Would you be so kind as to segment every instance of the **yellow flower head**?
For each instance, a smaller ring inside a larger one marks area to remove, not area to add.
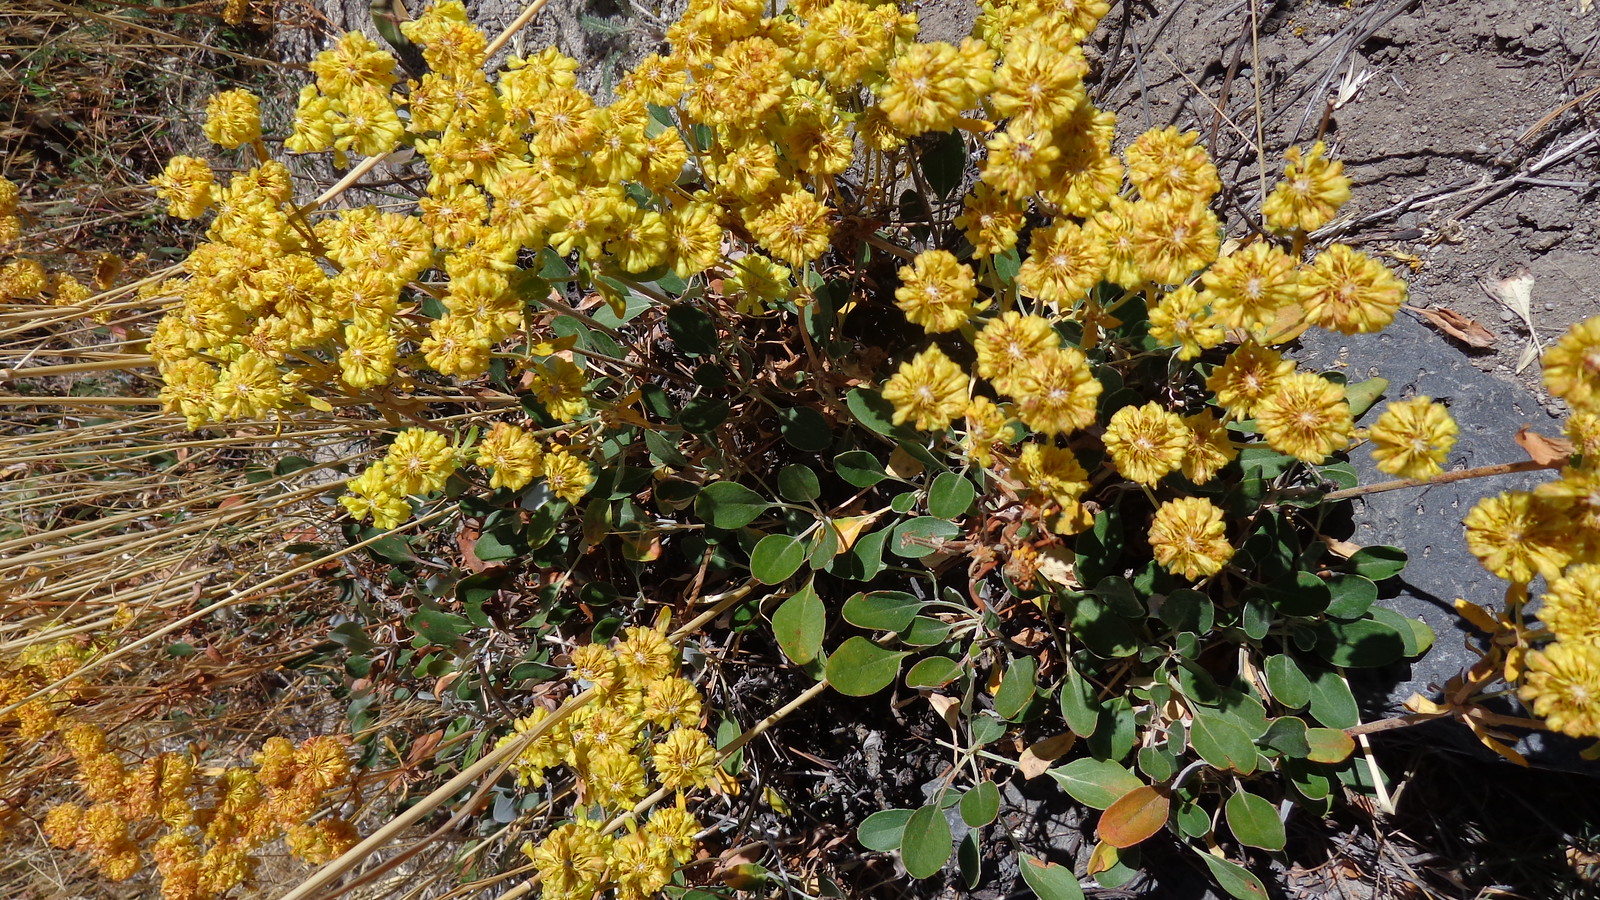
[[[967,425],[961,446],[969,458],[981,466],[993,465],[993,444],[1007,439],[1011,412],[1009,408],[998,405],[988,398],[979,396],[972,398],[965,413]]]
[[[1534,713],[1551,729],[1575,737],[1600,737],[1600,647],[1593,643],[1559,641],[1527,655],[1527,678],[1520,691],[1520,698],[1532,705]]]
[[[1029,443],[1023,447],[1010,473],[1025,487],[1048,502],[1053,503],[1065,510],[1073,510],[1089,485],[1087,473],[1070,450],[1047,444]]]
[[[798,268],[828,250],[831,227],[829,219],[831,211],[810,192],[797,186],[777,196],[774,203],[753,208],[754,215],[746,214],[746,222],[757,241],[774,256]]]
[[[504,487],[513,490],[520,490],[543,472],[543,452],[537,441],[523,429],[508,423],[496,422],[478,446],[477,465],[492,469],[490,487],[496,489]]]
[[[370,91],[386,93],[398,80],[394,57],[360,31],[350,31],[341,36],[332,49],[319,53],[309,66],[316,78],[316,86],[323,94],[342,99],[347,95]]]
[[[1538,612],[1538,618],[1562,641],[1577,644],[1600,645],[1600,564],[1581,564],[1569,567],[1562,576],[1551,583]]]
[[[1147,486],[1154,486],[1164,475],[1180,468],[1193,438],[1182,418],[1151,401],[1141,407],[1123,407],[1112,416],[1103,437],[1104,444],[1118,472],[1128,479]]]
[[[544,456],[543,465],[545,478],[551,492],[557,497],[571,504],[576,504],[593,486],[595,478],[588,461],[564,448],[553,447]]]
[[[660,629],[635,625],[626,629],[625,638],[613,648],[621,674],[631,684],[642,687],[669,675],[675,670],[677,663],[676,651]]]
[[[700,831],[700,823],[683,808],[680,794],[679,806],[659,806],[651,814],[642,831],[651,838],[653,843],[664,848],[675,862],[682,864],[693,858],[696,834]]]
[[[1531,493],[1518,491],[1485,498],[1478,502],[1464,520],[1466,541],[1469,549],[1489,572],[1514,584],[1526,584],[1539,574],[1551,580],[1558,578],[1562,569],[1571,559],[1574,539],[1579,536],[1568,533],[1554,503]]]
[[[1274,450],[1314,464],[1323,462],[1332,453],[1347,446],[1354,428],[1353,418],[1342,387],[1317,375],[1306,373],[1294,373],[1285,376],[1256,406],[1257,425]]]
[[[599,830],[568,822],[553,829],[535,846],[530,840],[521,849],[532,861],[540,877],[541,890],[548,896],[568,898],[586,898],[598,890],[605,875],[611,840],[599,834]]]
[[[1258,403],[1266,396],[1274,391],[1282,380],[1294,371],[1294,363],[1284,359],[1278,351],[1248,341],[1236,348],[1222,365],[1207,378],[1206,386],[1215,396],[1218,403],[1227,409],[1233,417],[1241,419],[1248,418],[1255,413]]]
[[[1024,315],[1015,311],[1007,311],[989,321],[979,333],[975,343],[977,358],[977,374],[992,381],[998,389],[1010,393],[1006,385],[1011,377],[1028,369],[1039,356],[1060,346],[1059,336],[1049,321],[1041,317]]]
[[[210,166],[205,160],[187,156],[175,156],[169,161],[162,174],[150,181],[156,187],[158,196],[167,201],[169,215],[182,219],[194,219],[204,214],[215,201],[215,188],[214,175]]]
[[[1028,255],[1017,275],[1018,286],[1028,295],[1063,308],[1072,306],[1100,281],[1106,269],[1106,249],[1090,232],[1069,219],[1061,219],[1050,226],[1034,231],[1030,241]]]
[[[432,493],[442,489],[447,479],[457,468],[457,457],[446,436],[440,432],[422,428],[409,428],[401,431],[391,446],[385,459],[395,491],[403,495],[418,495]]]
[[[987,153],[981,168],[981,179],[1001,193],[1020,201],[1024,200],[1039,190],[1051,173],[1053,165],[1060,156],[1060,149],[1049,143],[1049,133],[1034,131],[1028,126],[1019,124],[993,135],[987,142]]]
[[[1443,472],[1442,464],[1455,444],[1459,429],[1445,407],[1425,395],[1408,400],[1390,403],[1368,432],[1374,446],[1373,456],[1380,471],[1406,478],[1426,478]]]
[[[1063,50],[1044,41],[1022,40],[1005,45],[1004,60],[994,76],[994,85],[988,101],[997,118],[1012,118],[1012,123],[1031,131],[1047,132],[1057,124],[1067,119],[1085,98],[1081,83],[1088,67],[1081,50],[1075,46]]]
[[[1017,403],[1018,416],[1025,425],[1046,436],[1069,434],[1090,424],[1094,421],[1102,386],[1090,370],[1085,356],[1074,347],[1050,349],[1038,355],[1030,366],[1007,380],[1004,390],[1012,395]]]
[[[1148,539],[1157,561],[1170,572],[1194,580],[1213,575],[1220,571],[1235,552],[1227,540],[1222,510],[1207,499],[1198,497],[1183,497],[1162,504],[1156,513],[1148,534]]]
[[[907,47],[889,64],[886,85],[881,91],[879,105],[895,128],[909,136],[952,129],[959,121],[963,111],[975,107],[990,89],[995,58],[994,52],[980,42],[965,37],[959,47],[944,42],[914,43]]]
[[[943,431],[955,417],[963,414],[967,406],[970,381],[966,374],[936,346],[932,346],[901,365],[896,373],[885,384],[882,391],[884,398],[894,405],[893,424],[898,425],[911,421],[916,428],[926,431]]]
[[[1184,200],[1185,195],[1173,194],[1154,202],[1134,204],[1131,237],[1143,275],[1150,280],[1166,284],[1181,284],[1195,271],[1210,265],[1216,259],[1220,243],[1220,226],[1215,216],[1202,199]]]
[[[650,682],[646,685],[643,701],[642,714],[649,721],[661,728],[681,727],[694,728],[698,726],[702,713],[702,699],[699,692],[692,683],[681,677],[668,675]]]
[[[895,292],[896,304],[913,324],[921,325],[929,333],[953,331],[966,323],[979,310],[973,305],[978,295],[971,268],[958,262],[953,254],[943,250],[928,250],[917,255],[912,266],[900,268],[901,285]]]
[[[1001,253],[1015,246],[1025,213],[1025,204],[996,190],[989,184],[980,181],[964,199],[962,212],[954,221],[974,247],[974,255],[980,257]]]
[[[1277,183],[1263,204],[1262,211],[1270,227],[1284,230],[1295,229],[1312,231],[1328,223],[1351,195],[1350,180],[1343,176],[1343,162],[1325,159],[1326,145],[1319,140],[1306,155],[1298,146],[1289,148],[1285,155],[1287,160],[1283,180]]]
[[[693,728],[674,728],[652,749],[652,761],[662,786],[672,790],[707,786],[715,780],[717,753],[704,732]]]
[[[259,108],[260,98],[247,90],[236,89],[217,93],[208,99],[206,109],[206,120],[203,126],[204,135],[214,143],[226,149],[233,149],[259,140],[261,136],[261,125]]]
[[[1204,485],[1213,479],[1217,473],[1237,457],[1239,451],[1230,438],[1224,423],[1209,410],[1205,409],[1200,413],[1182,418],[1190,434],[1190,440],[1185,449],[1181,469],[1185,477],[1197,485]]]
[[[1556,345],[1545,351],[1542,361],[1544,383],[1551,393],[1564,399],[1583,412],[1600,412],[1600,315],[1572,325]]]
[[[1222,343],[1225,336],[1224,328],[1218,324],[1208,309],[1209,294],[1202,294],[1186,283],[1163,295],[1157,305],[1149,310],[1150,336],[1163,345],[1178,347],[1177,357],[1182,360],[1194,359],[1204,350],[1212,348]]]
[[[1377,332],[1388,326],[1406,297],[1406,285],[1381,263],[1345,245],[1336,244],[1316,256],[1313,267],[1301,273],[1301,284],[1307,319],[1311,324],[1348,334]]]
[[[1300,297],[1298,275],[1294,260],[1279,247],[1269,241],[1258,241],[1236,252],[1218,259],[1202,276],[1202,281],[1216,313],[1226,326],[1248,330],[1260,338],[1269,338],[1265,330],[1273,325],[1280,309],[1297,303]]]
[[[1183,202],[1201,201],[1206,204],[1221,188],[1220,177],[1204,148],[1198,146],[1198,132],[1179,132],[1176,127],[1170,126],[1164,129],[1148,131],[1135,139],[1125,152],[1128,179],[1146,200],[1157,200],[1175,195]]]

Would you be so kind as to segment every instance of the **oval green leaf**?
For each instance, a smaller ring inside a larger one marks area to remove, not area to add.
[[[900,662],[907,654],[885,650],[863,637],[854,635],[829,656],[826,668],[828,680],[839,692],[849,696],[868,696],[886,687],[893,682],[898,673]]]
[[[815,499],[821,495],[820,481],[815,472],[807,466],[799,464],[793,464],[783,468],[779,473],[778,482],[780,494],[787,500],[797,503],[804,503]]]
[[[1355,741],[1343,730],[1332,728],[1311,728],[1306,731],[1306,739],[1309,749],[1308,759],[1315,763],[1334,764],[1341,763],[1352,755],[1355,748]]]
[[[1343,729],[1355,726],[1360,720],[1359,708],[1347,683],[1337,671],[1329,669],[1315,673],[1311,679],[1311,694],[1309,710],[1314,718],[1323,725],[1335,729]]]
[[[897,631],[907,628],[923,606],[923,601],[911,594],[899,591],[873,591],[869,592],[859,592],[847,599],[842,610],[843,617],[852,624],[868,630]]]
[[[820,650],[826,626],[826,612],[823,604],[809,583],[804,588],[784,601],[772,616],[774,638],[790,661],[803,666],[815,661]]]
[[[835,471],[844,481],[858,488],[866,488],[874,485],[888,477],[882,462],[873,454],[865,450],[852,450],[839,454],[834,461]]]
[[[1121,797],[1144,784],[1140,779],[1119,763],[1086,757],[1048,771],[1051,777],[1073,798],[1093,808],[1104,810]]]
[[[1357,619],[1364,615],[1378,597],[1378,588],[1372,580],[1361,575],[1340,573],[1328,576],[1324,580],[1330,592],[1331,600],[1326,610],[1327,614],[1336,618],[1349,619]]]
[[[807,548],[803,542],[791,536],[783,534],[773,534],[763,537],[751,552],[751,570],[756,579],[764,584],[771,585],[782,583],[795,573],[806,562]]]
[[[900,523],[894,529],[889,549],[895,554],[908,559],[919,559],[936,552],[944,541],[958,537],[962,532],[960,527],[948,520],[930,516],[919,516]]]
[[[947,657],[933,656],[919,661],[906,673],[905,682],[908,687],[915,689],[933,689],[945,686],[960,677],[962,670],[960,665]]]
[[[959,810],[963,821],[970,827],[976,829],[987,825],[995,820],[998,815],[1000,800],[1000,794],[997,786],[991,781],[986,780],[973,787],[962,796],[959,806]]]
[[[1238,790],[1225,803],[1225,816],[1229,829],[1241,844],[1267,850],[1281,850],[1286,844],[1286,835],[1284,825],[1272,803],[1263,797],[1244,790]]]
[[[1232,770],[1241,774],[1249,774],[1255,771],[1258,755],[1253,742],[1245,731],[1230,720],[1216,714],[1204,713],[1197,710],[1190,728],[1190,744],[1200,757],[1215,768]]]
[[[1040,900],[1083,900],[1084,894],[1080,883],[1072,870],[1054,863],[1048,863],[1023,852],[1020,856],[1020,870],[1025,882]]]
[[[1268,900],[1269,896],[1263,884],[1253,873],[1236,864],[1199,849],[1195,848],[1219,886],[1239,900]]]
[[[934,479],[929,489],[928,502],[928,511],[931,516],[944,519],[955,519],[965,514],[971,506],[976,497],[976,490],[970,481],[955,472],[942,472]]]
[[[1393,576],[1402,571],[1408,560],[1407,554],[1398,547],[1377,545],[1363,548],[1350,556],[1348,564],[1353,572],[1374,581],[1380,581]]]
[[[734,530],[744,527],[760,516],[770,507],[770,503],[754,491],[736,482],[714,482],[701,490],[695,500],[695,510],[700,519],[708,521],[715,529]]]
[[[1002,718],[1013,721],[1019,717],[1033,698],[1037,689],[1036,679],[1037,669],[1037,661],[1031,657],[1025,657],[1015,661],[1006,671],[994,698],[994,709]]]
[[[889,809],[874,813],[861,822],[857,829],[857,840],[866,849],[879,852],[887,852],[900,848],[906,825],[914,811],[909,809]]]
[[[1265,662],[1265,672],[1268,688],[1274,700],[1286,707],[1296,709],[1303,708],[1310,700],[1311,682],[1301,670],[1293,658],[1285,654],[1278,654],[1268,658]]]
[[[1082,738],[1091,737],[1099,723],[1100,705],[1095,695],[1093,687],[1069,661],[1067,667],[1067,672],[1060,691],[1059,700],[1064,719],[1072,732]]]
[[[936,805],[926,805],[914,811],[906,823],[901,842],[902,861],[908,874],[915,878],[927,878],[937,874],[949,859],[954,846],[950,825],[942,809]]]

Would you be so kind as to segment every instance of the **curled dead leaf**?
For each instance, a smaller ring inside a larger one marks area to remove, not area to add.
[[[1052,762],[1069,752],[1077,739],[1075,734],[1067,732],[1040,741],[1028,747],[1019,755],[1018,767],[1025,779],[1030,780],[1048,771]]]
[[[1478,321],[1462,315],[1446,307],[1424,308],[1407,305],[1406,309],[1421,316],[1436,328],[1447,335],[1475,349],[1485,349],[1493,347],[1497,341],[1496,336]]]
[[[1574,451],[1573,442],[1564,438],[1555,438],[1531,431],[1529,426],[1524,424],[1515,435],[1515,442],[1527,453],[1531,460],[1541,465],[1554,467],[1564,464]]]

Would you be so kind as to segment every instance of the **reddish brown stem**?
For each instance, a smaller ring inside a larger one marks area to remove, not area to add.
[[[1563,463],[1542,463],[1531,460],[1518,462],[1477,467],[1443,474],[1428,479],[1404,479],[1361,486],[1332,492],[1323,496],[1324,501],[1337,501],[1365,495],[1407,488],[1445,484],[1463,480],[1547,469],[1559,469]]]

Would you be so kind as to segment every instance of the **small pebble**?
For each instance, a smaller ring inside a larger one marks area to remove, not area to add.
[[[1503,322],[1510,322],[1515,318],[1515,314],[1509,310],[1502,310],[1499,314],[1500,320]]]
[[[1544,309],[1547,311],[1553,311],[1557,308],[1554,302],[1546,302],[1544,305]]]

